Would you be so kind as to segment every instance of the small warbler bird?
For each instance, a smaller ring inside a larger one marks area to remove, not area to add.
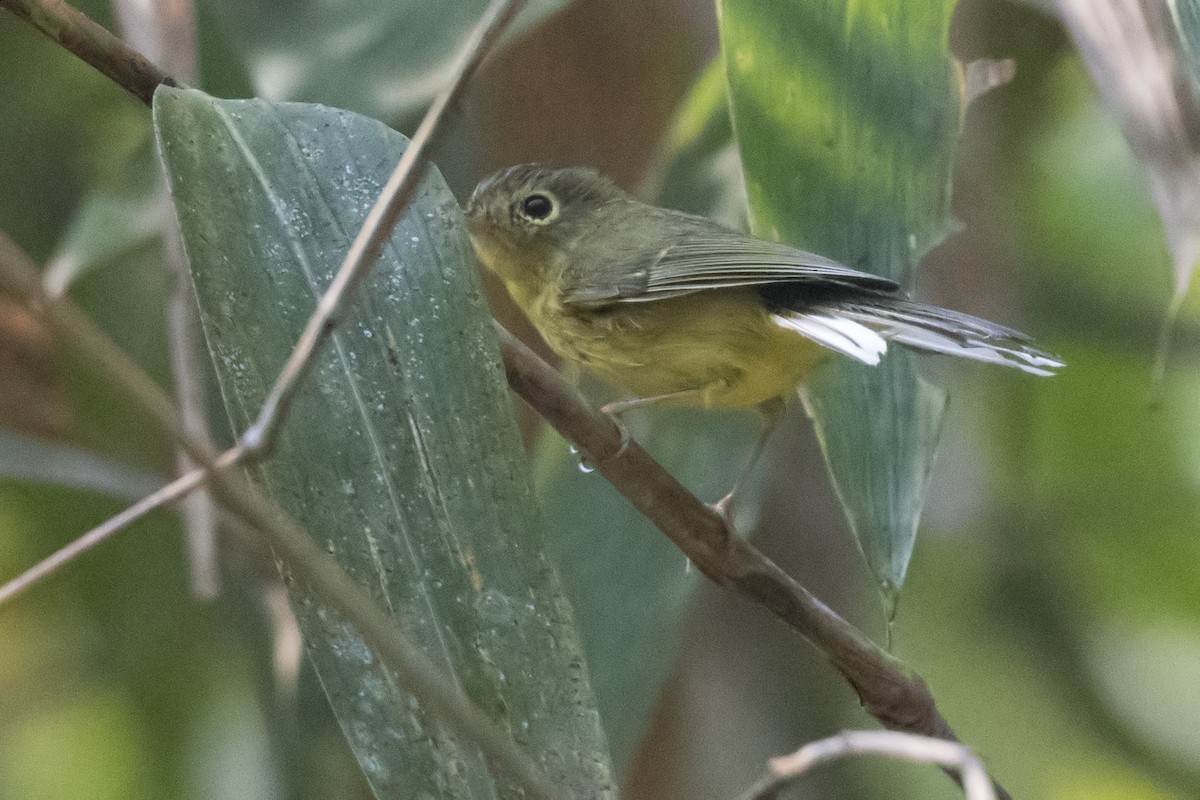
[[[795,248],[754,238],[702,217],[640,203],[594,170],[526,164],[505,169],[480,182],[467,205],[469,237],[482,264],[498,276],[549,346],[566,361],[575,363],[633,396],[603,409],[614,414],[654,404],[689,405],[728,409],[759,408],[767,421],[750,465],[755,461],[783,405],[832,351],[867,364],[877,364],[891,341],[923,350],[1013,367],[1035,375],[1048,375],[1064,364],[1018,332],[975,317],[908,299],[895,282]]]

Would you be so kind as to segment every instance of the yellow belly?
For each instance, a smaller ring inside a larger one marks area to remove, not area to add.
[[[600,309],[565,308],[548,296],[535,297],[525,310],[553,350],[635,397],[646,398],[685,392],[693,393],[668,402],[731,409],[753,407],[777,397],[788,398],[830,352],[795,332],[777,326],[750,290],[724,290],[643,303],[623,303]]]

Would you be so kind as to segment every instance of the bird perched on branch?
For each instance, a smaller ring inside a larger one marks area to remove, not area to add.
[[[832,352],[869,364],[877,364],[891,342],[922,350],[1011,367],[1036,375],[1049,375],[1064,364],[1019,332],[966,314],[909,300],[895,282],[792,247],[761,240],[704,218],[639,202],[592,169],[523,164],[502,170],[479,183],[466,207],[470,238],[482,265],[497,275],[553,351],[632,396],[604,407],[612,415],[656,404],[759,409],[767,420],[750,465],[754,464],[784,404]]]

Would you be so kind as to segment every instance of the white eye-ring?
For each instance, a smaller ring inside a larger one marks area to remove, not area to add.
[[[523,218],[535,224],[543,225],[552,222],[559,215],[559,204],[554,196],[544,191],[533,191],[523,197],[517,205],[517,212]]]

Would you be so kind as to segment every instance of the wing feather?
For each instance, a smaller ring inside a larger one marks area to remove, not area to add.
[[[839,286],[885,292],[898,291],[898,284],[886,278],[857,270],[815,254],[718,228],[709,222],[714,230],[693,232],[680,242],[646,252],[629,252],[612,255],[617,264],[608,264],[603,273],[611,277],[597,283],[595,271],[579,272],[581,280],[567,281],[564,302],[578,304],[606,304],[620,302],[647,302],[708,290],[781,284],[812,284],[828,287]]]

